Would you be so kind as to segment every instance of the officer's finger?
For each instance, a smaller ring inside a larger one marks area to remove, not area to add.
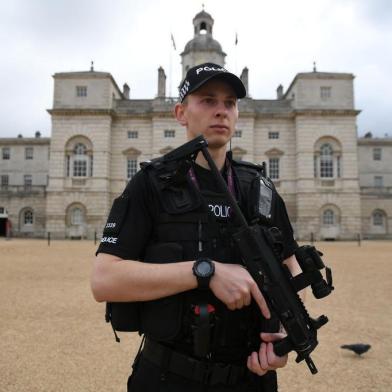
[[[254,352],[248,357],[247,364],[248,369],[260,376],[264,375],[267,371],[267,370],[261,368],[258,358],[258,353]]]
[[[261,332],[260,336],[261,336],[262,341],[267,342],[274,342],[280,340],[281,340],[287,336],[286,334],[282,333],[271,333]]]
[[[251,303],[251,295],[249,294],[245,296],[244,299],[244,306],[249,306]]]
[[[259,353],[259,360],[261,368],[270,370],[267,356],[267,344],[265,343],[261,343]]]
[[[241,298],[241,300],[237,300],[235,303],[235,309],[239,309],[243,308],[244,304],[244,302]]]
[[[267,343],[266,346],[266,352],[267,362],[269,366],[275,369],[280,368],[285,366],[288,360],[288,356],[287,354],[283,356],[277,356],[274,352],[272,343]]]
[[[265,318],[269,319],[271,316],[268,306],[263,295],[256,284],[255,285],[251,287],[251,293],[253,297],[258,305],[262,313]]]

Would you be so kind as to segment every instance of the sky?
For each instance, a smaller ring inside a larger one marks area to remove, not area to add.
[[[297,73],[312,71],[314,61],[318,71],[354,73],[355,108],[361,110],[357,120],[359,137],[370,130],[377,137],[392,136],[392,0],[382,0],[156,0],[0,0],[0,137],[33,136],[38,129],[43,136],[50,136],[51,122],[46,110],[52,107],[53,93],[53,75],[58,72],[88,71],[93,60],[95,70],[111,73],[120,88],[127,82],[131,89],[131,98],[154,98],[157,93],[157,68],[162,65],[168,78],[167,93],[175,97],[181,77],[180,54],[189,40],[193,38],[193,17],[204,8],[214,19],[213,35],[227,54],[225,67],[239,75],[246,65],[249,69],[249,93],[255,99],[275,99],[277,85],[282,84],[285,92]],[[173,33],[176,50],[170,40]],[[236,33],[239,41],[235,46]]]

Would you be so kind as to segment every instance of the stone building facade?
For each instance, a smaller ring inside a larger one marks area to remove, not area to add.
[[[392,215],[392,207],[389,197],[392,185],[369,189],[369,175],[364,173],[390,170],[392,159],[388,152],[389,144],[375,139],[370,142],[382,144],[384,164],[374,166],[366,156],[374,147],[369,141],[357,138],[356,117],[359,113],[354,104],[353,74],[318,72],[314,68],[313,72],[297,74],[286,91],[278,86],[276,99],[266,100],[247,97],[239,101],[240,117],[232,143],[233,155],[238,158],[258,163],[266,161],[269,175],[285,200],[297,238],[308,240],[312,232],[315,238],[353,239],[361,232],[364,236],[392,236],[388,221]],[[121,90],[109,73],[95,71],[59,73],[54,74],[54,94],[53,107],[49,110],[52,120],[52,136],[45,142],[50,156],[46,170],[48,180],[43,195],[35,199],[43,201],[37,209],[37,235],[44,230],[56,237],[92,238],[95,232],[100,234],[114,197],[119,195],[142,161],[162,155],[185,142],[185,130],[173,119],[172,110],[177,98],[166,96],[166,72],[160,67],[158,71],[157,96],[152,99],[133,99],[129,97],[129,87],[125,84]],[[214,19],[203,10],[193,18],[194,35],[181,54],[184,77],[187,68],[204,61],[212,61],[224,66],[225,54],[212,34]],[[0,208],[6,209],[12,222],[20,222],[22,204],[27,204],[11,196],[6,200],[0,192]],[[248,87],[248,68],[240,73],[244,84]],[[374,226],[374,213],[378,224],[381,214],[384,224],[383,229]],[[10,171],[1,161],[0,173]],[[372,208],[375,199],[378,203],[376,212]],[[389,184],[391,177],[385,176],[385,185]],[[28,145],[31,139],[23,139]],[[5,139],[0,139],[2,148]]]
[[[392,138],[373,138],[369,132],[366,136],[358,140],[359,168],[359,178],[361,193],[361,203],[362,231],[363,235],[369,238],[392,238]]]
[[[0,236],[7,236],[7,222],[10,222],[8,229],[17,234],[41,237],[45,235],[46,213],[46,190],[48,182],[49,154],[50,138],[42,138],[38,131],[34,138],[24,138],[20,135],[16,138],[0,138]]]

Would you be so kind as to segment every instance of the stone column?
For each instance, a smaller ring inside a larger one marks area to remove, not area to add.
[[[249,71],[247,67],[245,67],[242,72],[240,78],[246,89],[247,95],[248,96],[249,96],[248,87],[248,73]]]
[[[161,98],[166,96],[166,77],[164,69],[161,67],[159,67],[158,72],[158,97]]]

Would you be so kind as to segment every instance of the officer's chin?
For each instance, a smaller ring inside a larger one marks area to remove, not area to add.
[[[230,139],[226,136],[215,136],[214,134],[214,136],[206,138],[208,143],[208,147],[211,149],[219,149],[224,147],[228,144]]]

